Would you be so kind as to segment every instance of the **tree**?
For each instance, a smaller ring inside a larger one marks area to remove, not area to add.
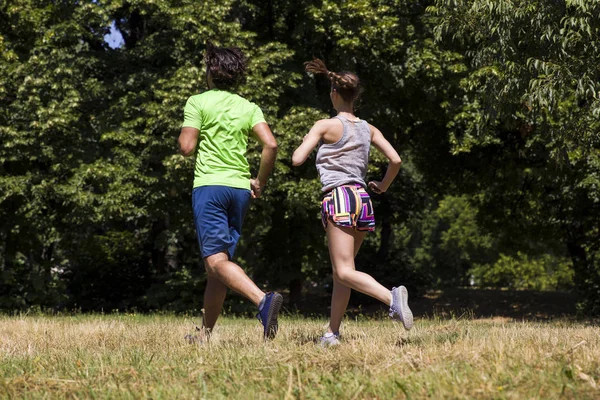
[[[101,153],[97,146],[100,134],[95,118],[98,110],[106,106],[106,89],[103,85],[103,38],[109,17],[98,4],[92,3],[79,7],[50,2],[9,2],[0,5],[0,72],[0,250],[0,285],[3,295],[0,306],[11,309],[25,307],[32,304],[51,306],[60,304],[65,297],[60,275],[68,262],[64,257],[61,241],[65,232],[72,228],[72,221],[88,220],[87,213],[93,194],[86,189],[90,164]]]
[[[533,251],[544,252],[558,242],[573,261],[576,285],[583,296],[583,304],[588,312],[600,313],[600,278],[598,220],[600,201],[598,194],[600,171],[600,100],[599,96],[600,58],[600,3],[589,1],[453,1],[439,0],[428,10],[440,20],[435,32],[440,45],[463,54],[470,68],[461,83],[465,100],[451,108],[450,136],[455,153],[462,154],[472,173],[465,177],[464,188],[478,194],[480,209],[485,209],[484,223],[489,228],[502,234],[505,244],[514,246],[516,242],[524,243]],[[480,188],[483,181],[488,187]]]
[[[238,260],[260,283],[289,288],[292,302],[298,304],[304,281],[325,285],[331,272],[319,215],[320,187],[312,158],[301,168],[291,168],[291,153],[315,121],[332,114],[326,79],[305,75],[301,63],[318,55],[333,70],[355,70],[366,88],[358,113],[383,131],[405,160],[398,180],[384,196],[374,196],[378,229],[366,239],[356,264],[385,283],[427,288],[476,283],[520,287],[564,287],[569,281],[570,257],[587,311],[600,311],[600,232],[597,224],[600,200],[599,6],[595,1],[430,0],[288,1],[220,0],[212,3],[187,0],[119,0],[72,2],[7,0],[0,5],[0,293],[0,308],[77,307],[85,310],[125,308],[199,310],[204,279],[190,206],[193,161],[177,154],[176,143],[186,97],[204,90],[202,55],[206,40],[241,47],[250,58],[250,77],[239,93],[260,105],[280,144],[277,164],[262,200],[254,202],[245,224]],[[388,163],[374,150],[368,178],[380,177]],[[123,36],[123,46],[112,50],[103,39],[113,24]],[[258,143],[250,141],[248,155],[253,172],[259,168]]]
[[[400,177],[385,196],[374,196],[378,228],[376,235],[369,235],[363,246],[357,264],[375,274],[387,284],[395,284],[399,281],[429,286],[435,279],[416,266],[412,250],[402,238],[419,236],[417,232],[403,230],[407,224],[416,230],[420,229],[419,221],[429,211],[429,205],[436,202],[435,198],[451,188],[444,182],[451,182],[445,175],[454,162],[445,133],[447,121],[443,109],[445,100],[458,87],[447,78],[454,75],[456,70],[464,70],[461,57],[454,52],[438,49],[433,40],[434,20],[424,12],[428,1],[371,1],[275,2],[241,1],[240,15],[244,15],[246,27],[265,40],[276,40],[284,43],[295,50],[291,67],[301,74],[303,62],[317,56],[323,59],[332,70],[349,70],[357,72],[366,89],[358,110],[360,116],[378,127],[399,151],[404,161]],[[294,187],[294,199],[308,187],[312,190],[319,190],[312,158],[297,173],[291,169],[289,149],[297,146],[310,125],[303,121],[301,131],[287,126],[287,121],[308,117],[311,122],[333,112],[328,94],[329,86],[326,79],[304,75],[304,79],[297,88],[292,88],[281,99],[285,129],[276,129],[285,134],[279,138],[285,149],[280,158],[287,187]],[[281,245],[294,254],[305,254],[308,248],[312,263],[302,264],[303,275],[325,278],[330,272],[328,256],[311,253],[318,248],[325,249],[318,214],[318,198],[314,195],[302,199],[303,206],[286,209],[285,218],[294,224],[281,238],[295,238]],[[374,150],[369,177],[374,178],[383,173],[388,162]],[[299,238],[301,232],[309,232],[310,238]],[[316,212],[307,214],[310,203]],[[289,199],[289,193],[284,193],[280,200]],[[306,111],[296,117],[298,110]],[[299,185],[291,183],[300,179]]]
[[[117,1],[73,3],[55,2],[28,3],[4,2],[0,19],[2,54],[0,132],[2,136],[0,181],[2,282],[13,295],[6,308],[59,304],[58,300],[36,298],[49,292],[55,280],[68,287],[68,305],[85,309],[145,307],[172,307],[199,308],[199,295],[180,298],[182,284],[191,293],[203,282],[189,199],[193,161],[183,159],[175,150],[186,97],[202,91],[201,52],[207,39],[216,39],[220,44],[240,46],[251,58],[249,83],[241,92],[261,104],[268,117],[277,112],[277,97],[293,76],[280,68],[291,52],[277,43],[257,44],[253,34],[242,29],[238,21],[230,20],[232,1],[203,5],[193,1]],[[111,50],[103,39],[113,21],[123,35],[125,45]],[[64,288],[55,292],[65,296]]]

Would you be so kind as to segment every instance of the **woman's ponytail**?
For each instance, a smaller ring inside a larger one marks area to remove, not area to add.
[[[329,71],[323,61],[317,58],[313,58],[313,60],[305,62],[305,71],[315,74],[325,74],[331,83],[333,89],[335,89],[342,97],[345,101],[354,101],[360,93],[360,82],[358,76],[353,73],[345,71],[340,73]]]

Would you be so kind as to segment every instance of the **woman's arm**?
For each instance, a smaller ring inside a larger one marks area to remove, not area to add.
[[[387,141],[383,135],[378,129],[371,125],[370,125],[372,136],[372,144],[388,158],[389,162],[386,173],[382,181],[371,181],[367,186],[376,193],[383,193],[387,190],[398,173],[402,162],[401,158],[391,144]]]
[[[306,160],[312,151],[317,145],[322,138],[326,131],[327,124],[326,123],[327,120],[320,120],[315,123],[307,135],[303,138],[303,142],[294,152],[292,158],[292,162],[293,166],[299,166],[303,164]]]

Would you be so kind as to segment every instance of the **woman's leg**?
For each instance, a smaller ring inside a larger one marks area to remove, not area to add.
[[[357,231],[351,228],[340,227],[330,222],[327,226],[327,234],[330,254],[333,270],[334,279],[346,286],[377,299],[389,306],[392,300],[392,296],[390,291],[380,284],[368,274],[355,270],[354,260],[355,252],[355,241],[364,239],[366,232]]]
[[[330,323],[328,331],[331,333],[338,332],[350,298],[351,292],[351,288],[345,285],[334,277],[333,284],[333,290],[331,302],[331,312]],[[354,236],[354,246],[353,250],[355,258],[361,246],[365,236],[364,231],[363,234]]]
[[[331,313],[330,322],[328,330],[329,333],[334,333],[339,332],[339,329],[348,304],[351,293],[351,288],[344,285],[340,282],[334,279],[333,285],[333,289],[331,301]]]

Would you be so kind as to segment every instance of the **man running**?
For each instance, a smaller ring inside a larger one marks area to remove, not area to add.
[[[232,259],[241,233],[243,220],[251,199],[259,197],[273,168],[277,151],[277,144],[259,106],[235,94],[236,87],[245,81],[246,59],[239,48],[220,48],[207,43],[205,58],[207,70],[206,79],[209,90],[189,98],[184,109],[184,121],[179,138],[180,152],[185,156],[195,155],[196,161],[192,197],[192,203],[198,240],[207,275],[207,281],[204,296],[204,314],[198,342],[208,339],[221,311],[228,287],[246,297],[258,307],[257,317],[264,326],[264,338],[274,339],[278,328],[278,316],[282,303],[282,295],[272,292],[264,293]],[[250,133],[263,145],[258,176],[252,180],[248,162],[245,156]]]

